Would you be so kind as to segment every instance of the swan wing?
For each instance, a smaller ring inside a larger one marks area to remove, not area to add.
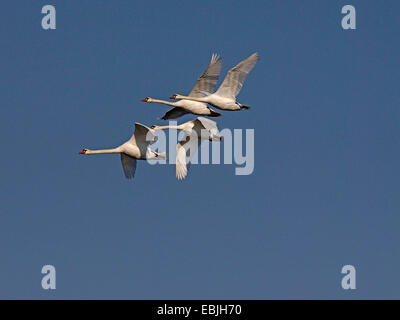
[[[200,125],[204,127],[204,129],[209,129],[207,130],[216,129],[218,130],[217,123],[214,121],[204,117],[196,117],[198,118],[194,121],[196,121],[199,123],[196,125]]]
[[[147,148],[147,146],[157,141],[157,136],[156,131],[144,125],[139,123],[135,123],[135,129],[134,133],[129,141],[132,143],[136,144],[138,146],[142,146]]]
[[[258,53],[255,53],[250,56],[241,62],[233,68],[229,70],[224,80],[221,85],[215,93],[217,95],[223,97],[230,98],[235,100],[237,95],[238,95],[248,74],[259,60],[259,56]]]
[[[124,153],[121,153],[121,162],[122,166],[125,176],[127,179],[131,179],[134,178],[135,173],[136,169],[136,165],[137,161],[136,159]]]
[[[188,171],[188,164],[193,156],[196,152],[201,141],[196,136],[192,136],[188,135],[178,143],[176,149],[177,149],[176,160],[176,177],[178,180],[182,180],[186,178]]]
[[[211,58],[210,62],[207,68],[204,72],[198,79],[195,85],[189,95],[189,96],[194,97],[203,97],[210,94],[214,92],[219,76],[221,69],[222,60],[220,56],[214,53]]]
[[[208,132],[208,136],[206,137],[202,137],[203,139],[206,138],[208,139],[210,136],[219,134],[219,129],[218,131],[217,123],[214,121],[204,117],[198,117],[195,121],[194,119],[195,126],[198,127],[200,132],[202,131],[200,130],[207,130]]]
[[[165,120],[169,119],[173,119],[178,118],[188,113],[187,111],[182,108],[178,107],[175,107],[167,112],[165,114],[161,119]]]

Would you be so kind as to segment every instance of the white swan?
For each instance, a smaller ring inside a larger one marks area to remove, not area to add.
[[[203,115],[213,117],[221,116],[220,113],[210,108],[204,103],[196,101],[182,100],[175,102],[160,100],[148,97],[141,100],[144,102],[166,104],[174,107],[165,114],[161,119],[174,119],[182,116],[185,114],[190,113],[198,115]],[[189,95],[191,97],[203,97],[214,92],[220,73],[222,60],[217,54],[213,54],[207,68],[204,72],[198,79],[195,85]]]
[[[236,97],[239,93],[248,74],[259,60],[259,56],[258,53],[254,53],[229,71],[224,80],[216,92],[202,97],[184,96],[179,94],[175,94],[170,97],[172,99],[182,99],[207,103],[219,109],[233,111],[247,109],[251,108],[249,106],[243,105],[236,101]]]
[[[84,149],[79,153],[88,155],[95,154],[99,154],[120,153],[123,170],[126,178],[130,179],[134,177],[136,166],[136,160],[157,159],[163,160],[167,158],[165,152],[160,153],[151,150],[150,145],[157,141],[157,135],[155,131],[139,123],[135,123],[135,130],[133,135],[128,141],[117,147],[112,149],[104,149],[98,150]]]
[[[178,143],[176,148],[177,152],[176,159],[176,179],[181,180],[187,176],[188,171],[187,164],[196,152],[202,140],[221,141],[222,137],[219,132],[216,122],[203,117],[198,117],[197,119],[175,126],[151,126],[152,129],[172,129],[183,130],[186,134],[184,138]]]

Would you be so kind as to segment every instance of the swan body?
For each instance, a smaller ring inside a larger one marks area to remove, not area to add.
[[[136,160],[158,159],[162,160],[167,158],[165,152],[159,153],[151,150],[150,145],[158,140],[156,133],[153,129],[139,123],[135,123],[135,129],[134,133],[129,140],[116,148],[95,150],[87,149],[83,149],[80,154],[90,155],[97,154],[106,154],[119,153],[121,156],[121,162],[123,169],[126,178],[130,179],[133,178],[136,170]]]
[[[248,74],[259,60],[259,56],[257,52],[250,56],[231,69],[230,69],[221,85],[215,93],[206,94],[202,97],[184,96],[179,94],[175,94],[170,97],[172,99],[181,99],[200,102],[207,103],[218,109],[232,111],[249,109],[250,107],[242,104],[236,101],[236,97],[239,93]]]
[[[182,100],[174,102],[165,101],[165,100],[154,99],[150,97],[142,99],[143,102],[165,104],[174,107],[174,108],[168,111],[161,119],[165,120],[178,118],[188,113],[213,117],[221,116],[220,113],[208,107],[206,103],[199,101]],[[217,54],[213,54],[208,66],[202,75],[198,78],[196,83],[189,95],[191,97],[203,97],[214,92],[220,74],[222,59]]]
[[[181,130],[185,132],[185,137],[178,143],[176,148],[177,152],[176,159],[176,178],[179,180],[186,178],[188,172],[188,168],[187,164],[197,150],[202,140],[221,141],[222,137],[219,132],[216,122],[203,117],[198,117],[197,119],[175,126],[153,126],[150,128],[158,130],[171,129]]]

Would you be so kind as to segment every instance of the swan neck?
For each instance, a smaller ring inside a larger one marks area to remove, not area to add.
[[[152,99],[152,100],[148,102],[156,103],[167,104],[165,105],[175,106],[175,102],[171,102],[163,100],[156,99]]]
[[[203,102],[204,100],[202,98],[194,97],[187,96],[177,95],[176,99],[181,99],[194,101]]]
[[[116,148],[108,149],[90,150],[88,150],[87,149],[86,154],[105,154],[120,153],[121,151],[119,147]]]
[[[168,129],[177,129],[175,130],[181,129],[181,126],[171,126],[167,125],[165,126],[158,126],[154,129],[161,129],[159,130]]]

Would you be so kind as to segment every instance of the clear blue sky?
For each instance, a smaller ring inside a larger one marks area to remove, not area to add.
[[[277,1],[237,2],[236,1],[7,1],[1,4],[0,135],[2,139],[0,210],[0,298],[64,299],[69,298],[175,299],[222,298],[231,299],[312,298],[341,299],[364,298],[400,298],[400,235],[399,130],[400,26],[398,1]],[[84,147],[99,148],[116,146],[131,136],[135,121],[151,125],[167,110],[167,106],[141,103],[143,97],[167,98],[174,92],[187,93],[208,63],[211,53],[216,52],[223,56],[223,73],[256,50],[262,59],[250,74],[238,100],[253,107],[249,111],[225,113],[217,120],[220,128],[255,128],[255,172],[249,176],[234,176],[234,165],[193,165],[188,178],[182,182],[176,181],[174,166],[152,166],[140,161],[134,181],[124,179],[118,155],[84,157],[77,154]],[[54,3],[57,11],[57,30],[44,32],[41,27],[41,6]],[[341,267],[347,264],[355,265],[357,272],[357,290],[350,292],[341,289]],[[357,31],[344,31],[341,27],[341,7],[352,3],[357,9]],[[51,292],[41,289],[41,267],[46,264],[55,265],[57,272],[57,289]]]

